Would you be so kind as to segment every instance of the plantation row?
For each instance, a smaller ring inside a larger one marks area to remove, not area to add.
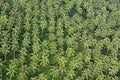
[[[120,0],[0,0],[0,80],[120,80]]]

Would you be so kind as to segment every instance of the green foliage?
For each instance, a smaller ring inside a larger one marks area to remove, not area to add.
[[[0,0],[0,80],[120,80],[120,0]]]

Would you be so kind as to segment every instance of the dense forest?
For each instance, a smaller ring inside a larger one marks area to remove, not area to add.
[[[0,80],[120,80],[120,0],[0,0]]]

